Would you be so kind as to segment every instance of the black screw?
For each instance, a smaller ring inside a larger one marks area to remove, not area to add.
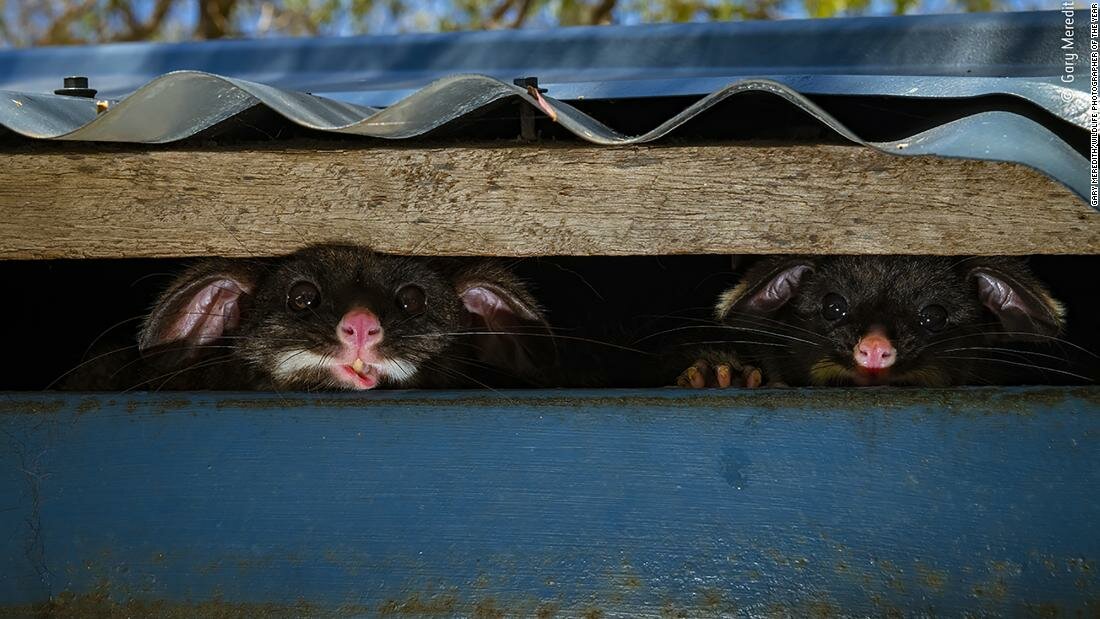
[[[62,95],[88,98],[92,98],[98,93],[96,89],[89,88],[89,81],[87,77],[81,76],[70,76],[64,78],[64,87],[53,92],[58,95]]]
[[[535,88],[540,93],[544,93],[548,91],[546,88],[539,88],[538,83],[538,78],[533,76],[518,78],[513,80],[514,85],[526,88]]]
[[[533,141],[537,139],[536,124],[536,115],[531,105],[521,100],[520,105],[520,136],[523,141]],[[528,77],[518,78],[513,80],[513,84],[527,89],[530,94],[547,92],[547,89],[538,87],[538,78],[533,76]]]

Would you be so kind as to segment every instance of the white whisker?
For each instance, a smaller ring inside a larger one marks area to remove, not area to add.
[[[1094,382],[1092,378],[1071,372],[1041,365],[1017,362],[1002,359],[987,357],[961,356],[945,356],[940,357],[944,359],[952,359],[993,362],[1034,369],[1042,371],[1048,371],[1080,379],[1089,382]]]

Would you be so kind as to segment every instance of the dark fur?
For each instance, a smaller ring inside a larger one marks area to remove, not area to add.
[[[1020,377],[1016,363],[1035,366],[1037,358],[1026,356],[1027,342],[1048,346],[1064,326],[1061,307],[1031,274],[1022,260],[1011,258],[963,258],[900,256],[782,256],[763,259],[748,270],[737,287],[725,292],[716,309],[717,318],[725,324],[722,337],[738,344],[702,346],[693,356],[713,365],[729,358],[737,369],[742,363],[762,369],[765,384],[808,385],[854,385],[853,347],[873,325],[883,329],[897,350],[897,361],[881,381],[886,384],[931,386],[1017,382],[1043,382],[1034,369]],[[920,309],[935,304],[947,309],[947,324],[940,332],[932,332],[919,324]],[[846,317],[832,322],[822,314],[823,298],[831,292],[846,298],[850,307]],[[1000,281],[1014,294],[1011,305],[999,304],[982,292],[979,282]],[[779,273],[802,273],[787,289]],[[980,350],[956,351],[965,347],[984,347]],[[1049,366],[1049,358],[1036,365]],[[1013,348],[1006,352],[989,348]]]
[[[466,285],[489,286],[508,302],[517,317],[507,330],[539,336],[550,333],[537,303],[513,275],[492,261],[464,262],[380,255],[356,246],[318,245],[270,261],[213,259],[201,262],[180,276],[159,300],[143,326],[139,339],[141,358],[113,364],[109,380],[102,367],[78,373],[64,385],[69,389],[344,389],[325,369],[302,370],[289,377],[273,375],[271,369],[282,354],[302,349],[330,355],[337,346],[336,327],[343,315],[354,306],[366,307],[380,319],[385,335],[377,351],[387,358],[399,358],[417,365],[415,376],[398,384],[383,377],[379,387],[493,386],[538,383],[540,363],[553,364],[553,347],[547,338],[481,334],[474,336],[453,334],[502,329],[467,311],[459,295]],[[247,292],[239,296],[239,321],[229,326],[217,341],[201,342],[194,335],[179,340],[172,328],[187,302],[203,285],[226,278],[240,283]],[[288,288],[301,281],[312,282],[320,291],[320,303],[301,313],[287,308]],[[402,285],[413,283],[427,293],[424,313],[408,317],[399,307],[394,295]]]

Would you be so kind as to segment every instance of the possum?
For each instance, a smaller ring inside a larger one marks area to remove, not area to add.
[[[722,294],[714,310],[722,339],[711,337],[694,348],[693,361],[675,380],[683,387],[832,386],[944,386],[968,384],[1007,384],[1021,380],[1029,372],[1033,382],[1037,371],[1087,383],[1089,378],[1056,366],[1056,347],[1073,346],[1058,337],[1065,327],[1065,309],[1030,272],[1022,259],[1002,257],[835,256],[780,256],[764,258],[748,270],[740,282]]]
[[[140,328],[136,358],[76,371],[62,386],[67,389],[367,390],[382,387],[439,387],[538,385],[541,369],[553,365],[554,351],[548,324],[536,300],[516,277],[495,262],[412,258],[377,254],[364,247],[345,245],[315,245],[273,260],[211,259],[201,261],[178,277],[160,297]]]

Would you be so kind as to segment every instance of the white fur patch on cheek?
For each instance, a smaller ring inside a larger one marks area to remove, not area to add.
[[[418,372],[417,366],[413,363],[405,360],[393,359],[389,359],[371,364],[380,372],[378,373],[398,384],[404,383],[415,377]]]
[[[325,369],[325,356],[306,350],[281,352],[270,371],[273,377],[284,379],[289,378],[303,371]]]

